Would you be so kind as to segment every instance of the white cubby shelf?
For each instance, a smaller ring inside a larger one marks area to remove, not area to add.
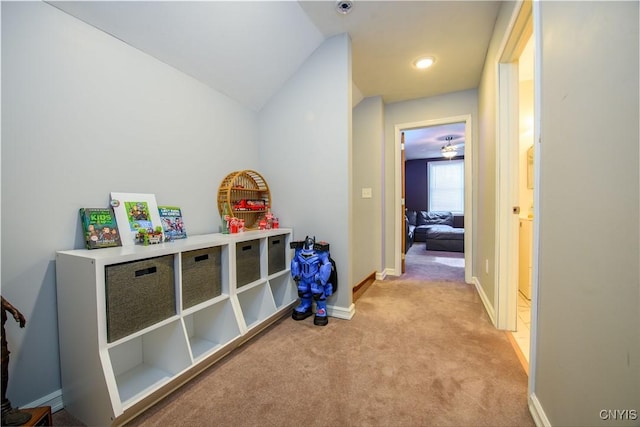
[[[63,403],[66,410],[87,425],[119,425],[125,423],[280,318],[290,312],[297,301],[297,292],[290,273],[292,229],[283,228],[230,234],[215,234],[191,236],[186,239],[154,245],[57,251],[56,258],[58,317]]]

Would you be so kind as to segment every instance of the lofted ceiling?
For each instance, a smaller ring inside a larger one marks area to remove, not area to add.
[[[352,75],[355,103],[364,97],[380,96],[387,104],[449,93],[478,87],[485,57],[501,1],[375,1],[353,0],[349,14],[338,13],[335,1],[97,1],[47,1],[53,6],[101,30],[187,74],[255,111],[259,111],[324,40],[337,34],[348,33],[352,42]],[[417,139],[434,141],[438,149],[442,146],[439,139],[452,129],[431,128],[432,135],[415,134]],[[434,56],[435,64],[427,70],[416,70],[412,62],[421,55]],[[406,150],[411,150],[414,132],[407,136]]]

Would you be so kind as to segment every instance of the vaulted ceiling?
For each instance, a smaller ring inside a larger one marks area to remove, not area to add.
[[[470,89],[478,87],[487,49],[501,1],[347,1],[351,6],[349,14],[339,14],[336,1],[267,1],[52,1],[48,3],[191,76],[253,110],[258,111],[326,38],[348,32],[352,42],[352,74],[355,101],[363,97],[380,96],[386,104]],[[435,64],[427,70],[416,70],[412,61],[423,55],[435,57]]]

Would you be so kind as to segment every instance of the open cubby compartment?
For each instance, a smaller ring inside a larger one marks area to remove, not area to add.
[[[276,307],[269,286],[265,282],[260,284],[238,292],[237,297],[246,327],[249,329],[263,321],[272,315],[276,312]]]
[[[280,274],[272,276],[269,280],[269,283],[277,310],[292,303],[297,300],[298,296],[296,287],[294,282],[290,275],[289,270],[286,270]]]
[[[189,367],[192,363],[186,336],[180,320],[176,320],[146,333],[112,346],[108,350],[120,400],[125,408],[135,403]]]
[[[194,361],[213,353],[225,345],[241,335],[241,333],[233,307],[229,297],[214,304],[184,316],[184,321],[191,350]]]

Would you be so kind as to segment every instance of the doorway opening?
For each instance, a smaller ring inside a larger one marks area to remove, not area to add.
[[[510,26],[499,52],[498,73],[498,125],[496,161],[498,166],[496,219],[497,229],[496,253],[497,265],[496,298],[496,327],[508,331],[515,350],[529,376],[530,391],[535,377],[535,342],[536,270],[535,263],[537,247],[536,215],[538,195],[536,182],[539,168],[537,136],[539,132],[539,60],[534,52],[539,39],[539,34],[534,34],[533,2],[525,0],[515,9]]]
[[[404,130],[404,190],[406,231],[405,242],[406,253],[404,273],[426,280],[451,281],[464,282],[464,174],[465,122],[459,122]],[[434,233],[440,229],[444,230],[442,234]]]
[[[533,179],[533,165],[535,157],[533,131],[534,92],[533,85],[533,54],[534,44],[533,37],[529,37],[526,45],[518,59],[518,75],[519,79],[518,98],[519,133],[518,146],[518,206],[520,207],[518,241],[518,282],[516,327],[512,335],[520,351],[528,369],[530,350],[531,308],[533,257],[533,218],[534,214]]]
[[[395,243],[395,269],[396,275],[400,275],[405,252],[407,248],[402,245],[405,241],[406,225],[404,220],[405,204],[404,189],[404,164],[405,146],[402,142],[406,132],[419,129],[456,124],[464,124],[464,147],[460,146],[460,151],[464,166],[464,206],[463,210],[464,224],[464,235],[463,239],[464,245],[464,279],[465,283],[471,283],[472,267],[472,227],[473,223],[472,212],[472,151],[473,143],[472,138],[471,115],[465,115],[432,120],[395,125],[396,145],[396,153],[395,206],[398,206],[397,213]],[[437,150],[441,149],[443,144],[437,146]]]

